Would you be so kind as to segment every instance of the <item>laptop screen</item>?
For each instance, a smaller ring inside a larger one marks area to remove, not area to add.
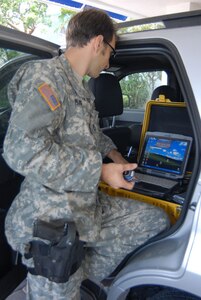
[[[182,178],[184,174],[189,154],[192,141],[191,137],[181,135],[165,133],[157,132],[147,132],[144,143],[139,162],[139,168],[148,173],[156,174],[157,175],[162,174],[163,177]]]

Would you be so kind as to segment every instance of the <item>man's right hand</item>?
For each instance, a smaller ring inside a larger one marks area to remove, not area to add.
[[[130,190],[134,187],[134,181],[130,182],[126,181],[123,176],[123,172],[133,170],[137,168],[137,164],[133,163],[124,164],[108,163],[109,164],[104,164],[102,165],[101,180],[103,181],[115,189],[122,188]]]

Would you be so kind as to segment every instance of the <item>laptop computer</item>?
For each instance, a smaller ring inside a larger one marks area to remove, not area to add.
[[[145,137],[140,156],[138,162],[138,167],[135,173],[136,181],[134,186],[133,191],[154,197],[164,198],[166,195],[171,193],[177,186],[182,184],[182,180],[184,176],[189,156],[192,143],[192,137],[183,135],[177,134],[158,132],[147,132]]]

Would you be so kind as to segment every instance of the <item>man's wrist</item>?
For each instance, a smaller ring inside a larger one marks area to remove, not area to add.
[[[119,153],[117,149],[113,149],[108,153],[107,157],[113,160],[114,162],[114,159],[120,157],[121,156],[120,151]]]
[[[122,164],[128,163],[123,157],[120,152],[119,153],[117,149],[113,149],[108,153],[108,157],[115,163]]]

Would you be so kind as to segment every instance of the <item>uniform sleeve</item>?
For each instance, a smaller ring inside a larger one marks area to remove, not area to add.
[[[100,130],[99,144],[99,148],[103,158],[106,157],[109,152],[114,149],[117,149],[116,145],[115,145],[111,139],[102,132],[102,130]]]
[[[94,124],[96,124],[97,134],[98,135],[97,138],[98,144],[97,146],[99,150],[100,151],[103,158],[106,157],[109,152],[113,149],[117,149],[116,145],[113,142],[110,138],[103,133],[99,125],[98,112],[97,112],[94,107],[93,119],[92,122]]]
[[[96,188],[100,177],[102,162],[101,154],[96,151],[81,148],[70,145],[59,140],[56,131],[58,125],[61,121],[62,115],[62,102],[56,110],[52,111],[40,94],[36,88],[30,88],[35,85],[27,80],[25,78],[22,85],[19,85],[11,118],[4,144],[4,151],[3,156],[10,167],[24,176],[29,177],[29,180],[33,180],[39,182],[43,185],[59,192],[68,191],[74,191],[91,192]],[[12,89],[12,84],[10,94],[15,94]]]

